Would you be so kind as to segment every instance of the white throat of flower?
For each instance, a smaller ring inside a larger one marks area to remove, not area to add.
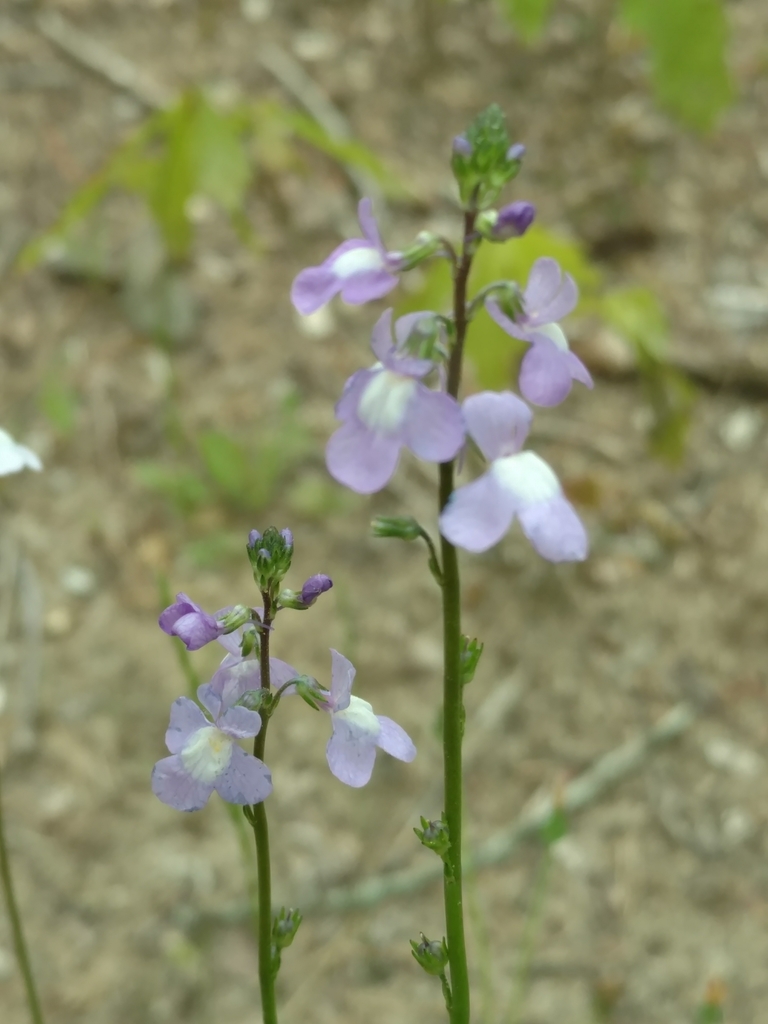
[[[336,258],[331,265],[330,270],[339,278],[345,279],[360,273],[386,269],[385,257],[374,247],[359,247],[345,252]]]
[[[216,727],[211,725],[200,729],[190,736],[181,752],[181,759],[185,768],[195,780],[205,783],[211,783],[225,771],[230,762],[234,745],[234,740]]]
[[[417,386],[415,379],[387,370],[381,370],[374,375],[362,393],[357,410],[359,419],[372,431],[383,434],[394,434],[404,425],[410,402]]]
[[[347,708],[333,713],[333,717],[342,721],[349,726],[352,731],[358,735],[364,735],[374,739],[379,735],[381,728],[379,721],[373,711],[372,705],[364,700],[355,696],[350,696],[350,702]]]
[[[555,474],[545,461],[533,452],[526,451],[497,459],[493,463],[491,472],[499,484],[514,496],[521,507],[544,503],[552,500],[561,494],[561,487]]]
[[[534,328],[535,332],[544,335],[552,341],[562,351],[569,351],[569,345],[566,336],[564,332],[558,323],[552,322]]]

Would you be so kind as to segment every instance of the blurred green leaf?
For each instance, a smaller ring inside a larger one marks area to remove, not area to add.
[[[527,42],[533,42],[540,36],[544,28],[552,6],[553,0],[499,0],[502,10],[514,27]]]
[[[181,515],[188,515],[212,501],[212,495],[206,483],[191,468],[176,466],[169,466],[160,462],[146,461],[137,464],[134,470],[138,481],[149,490],[169,500]]]
[[[241,445],[220,431],[207,431],[201,435],[198,441],[198,449],[207,472],[222,495],[235,504],[239,505],[249,486],[253,470],[251,461]]]
[[[621,0],[620,12],[626,23],[646,38],[651,52],[653,85],[659,102],[692,127],[703,131],[712,127],[718,116],[733,99],[734,89],[726,61],[728,30],[725,10],[721,0]]]
[[[622,335],[635,351],[642,383],[654,417],[649,438],[651,452],[671,462],[678,462],[683,457],[692,411],[696,397],[696,389],[687,377],[668,363],[668,346],[669,330],[666,315],[657,297],[648,288],[615,288],[603,296],[599,307],[602,317]]]
[[[198,568],[207,568],[243,557],[245,548],[242,531],[218,531],[208,534],[203,538],[185,544],[183,548],[183,556],[194,566]]]
[[[44,380],[38,398],[38,408],[61,436],[70,436],[75,428],[78,409],[77,397],[59,371],[50,373]]]

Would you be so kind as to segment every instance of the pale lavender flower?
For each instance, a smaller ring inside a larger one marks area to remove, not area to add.
[[[384,487],[396,469],[401,448],[405,446],[420,458],[430,462],[446,462],[454,458],[464,442],[464,429],[461,410],[455,399],[441,391],[432,391],[420,381],[434,369],[434,362],[403,354],[403,347],[415,325],[428,314],[418,313],[399,318],[395,326],[396,345],[392,335],[392,310],[388,309],[380,318],[373,329],[371,346],[380,363],[370,369],[358,371],[348,380],[336,408],[336,416],[343,424],[330,439],[325,453],[329,471],[336,480],[358,493],[372,493]]]
[[[500,209],[490,230],[490,234],[494,240],[506,240],[524,235],[535,218],[535,206],[528,201],[515,201],[504,206]]]
[[[347,785],[357,788],[364,786],[371,779],[377,747],[404,762],[411,762],[416,756],[416,748],[405,731],[388,717],[374,715],[371,704],[350,694],[356,671],[350,661],[332,649],[332,674],[330,691],[324,691],[325,707],[331,717],[333,733],[327,744],[326,756],[332,774]]]
[[[355,305],[381,298],[394,288],[398,282],[397,274],[403,267],[402,253],[388,252],[384,246],[373,214],[371,199],[363,198],[358,205],[358,218],[365,238],[347,240],[335,249],[321,265],[302,270],[294,280],[291,291],[291,301],[298,312],[304,316],[314,313],[339,293],[345,302]]]
[[[503,312],[494,299],[486,300],[486,308],[493,319],[506,333],[531,345],[522,362],[519,381],[520,390],[524,397],[535,404],[543,406],[553,406],[562,402],[571,390],[573,379],[591,388],[593,384],[591,376],[582,362],[569,348],[565,334],[557,322],[575,308],[578,298],[578,289],[572,277],[564,273],[553,258],[544,257],[536,260],[532,267],[522,299],[522,310],[512,319]]]
[[[263,762],[242,749],[236,740],[257,736],[262,724],[260,714],[244,707],[224,705],[218,695],[201,687],[200,698],[213,718],[211,722],[194,702],[186,697],[179,697],[172,706],[169,727],[164,738],[171,755],[157,762],[152,771],[152,790],[161,801],[178,810],[192,811],[201,809],[215,790],[227,802],[242,805],[252,805],[263,801],[272,791],[271,773]]]
[[[204,611],[183,592],[176,594],[176,601],[162,612],[158,620],[161,629],[169,635],[178,636],[190,652],[197,650],[222,636],[226,629],[223,617],[229,609],[222,609],[212,615]]]
[[[490,464],[488,471],[473,482],[456,490],[440,516],[440,531],[452,544],[473,552],[482,552],[496,544],[509,529],[517,516],[525,535],[539,554],[551,562],[580,561],[587,556],[588,542],[586,532],[572,505],[568,502],[552,469],[535,453],[521,450],[529,429],[533,414],[522,400],[510,392],[484,392],[465,399],[463,409],[468,432]]]
[[[525,155],[527,148],[523,143],[515,143],[508,148],[506,155],[506,159],[509,161],[521,161]]]
[[[301,601],[305,606],[309,607],[315,603],[319,596],[332,588],[333,584],[332,580],[326,575],[322,574],[315,574],[306,580],[302,587],[300,594]]]
[[[38,456],[30,449],[14,441],[10,434],[0,428],[0,476],[13,474],[21,471],[26,468],[36,471],[42,471],[42,464]]]

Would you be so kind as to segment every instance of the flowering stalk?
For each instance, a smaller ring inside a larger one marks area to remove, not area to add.
[[[275,991],[275,973],[272,952],[271,865],[270,860],[268,824],[265,805],[263,801],[245,810],[253,829],[257,853],[259,913],[258,936],[258,958],[263,1020],[264,1024],[277,1024],[277,1013]],[[261,593],[264,605],[260,643],[261,687],[267,694],[270,690],[270,665],[269,644],[272,619],[272,602],[271,593],[267,590]],[[261,730],[254,739],[253,753],[259,760],[264,761],[266,735],[269,717],[265,714]]]
[[[0,798],[0,877],[10,923],[15,953],[23,978],[28,1006],[33,1024],[44,1024],[44,1020],[22,927],[21,917],[16,899],[3,823],[2,802]]]
[[[464,716],[461,656],[461,594],[457,550],[447,538],[441,535],[444,662],[443,693],[443,738],[445,814],[450,842],[444,861],[444,898],[448,952],[450,968],[450,1000],[448,1007],[452,1024],[469,1024],[470,1000],[463,912],[462,854],[462,747]],[[467,328],[466,307],[467,282],[471,266],[475,213],[465,212],[463,248],[460,259],[454,267],[454,319],[455,337],[448,368],[447,393],[456,399],[460,385],[463,351]],[[439,511],[443,512],[453,492],[455,460],[439,465]]]

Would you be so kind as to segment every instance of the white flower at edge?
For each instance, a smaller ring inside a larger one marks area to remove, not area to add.
[[[0,476],[8,475],[19,472],[26,468],[36,471],[41,471],[43,467],[41,461],[35,452],[24,446],[19,444],[4,430],[0,427]]]

